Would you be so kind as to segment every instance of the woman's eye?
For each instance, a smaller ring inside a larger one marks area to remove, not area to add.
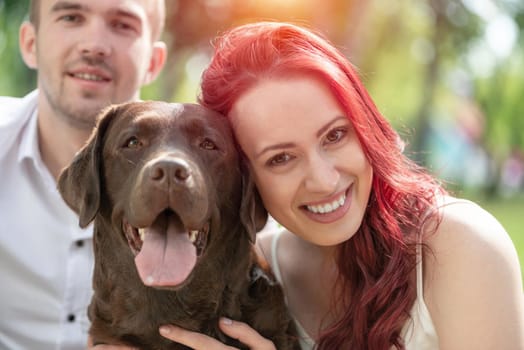
[[[289,162],[292,158],[292,157],[290,154],[286,153],[281,153],[279,154],[274,156],[267,161],[267,165],[272,166],[276,166],[283,165]]]
[[[326,136],[326,143],[330,144],[339,142],[347,133],[347,128],[338,128],[331,130]]]
[[[214,142],[209,139],[205,138],[200,144],[200,146],[202,149],[209,150],[217,150],[218,148]]]
[[[134,136],[130,138],[126,141],[125,148],[135,149],[141,146],[142,146],[142,144],[138,138]]]

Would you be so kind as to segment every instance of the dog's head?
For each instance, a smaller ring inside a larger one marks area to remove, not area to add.
[[[128,246],[128,253],[134,255],[138,273],[145,284],[160,287],[174,287],[185,283],[218,230],[225,225],[240,223],[251,241],[268,218],[248,171],[244,171],[226,118],[199,105],[147,101],[127,103],[110,107],[101,113],[97,126],[88,142],[60,176],[58,183],[59,191],[68,205],[79,214],[80,226],[85,227],[98,216],[111,222],[115,232],[120,232],[120,243]]]

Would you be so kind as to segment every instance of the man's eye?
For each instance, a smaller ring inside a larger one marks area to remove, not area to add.
[[[281,153],[274,156],[268,160],[267,165],[272,166],[276,166],[283,165],[289,162],[292,158],[292,157],[290,154],[286,153]]]
[[[205,138],[200,144],[200,146],[202,149],[209,150],[217,150],[218,148],[214,142],[209,139]]]
[[[74,14],[68,14],[60,17],[60,20],[67,22],[79,22],[81,19],[82,18],[78,15]]]
[[[132,26],[125,22],[117,21],[113,23],[113,27],[119,30],[129,31],[134,30],[133,26]]]
[[[347,133],[347,128],[338,128],[331,130],[326,136],[326,138],[325,138],[328,144],[335,143],[339,142]]]

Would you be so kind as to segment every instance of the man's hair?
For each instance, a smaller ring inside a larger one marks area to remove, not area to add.
[[[156,6],[153,10],[148,12],[148,16],[151,23],[152,38],[154,42],[155,41],[159,40],[161,37],[164,29],[166,16],[166,6],[164,0],[155,0],[154,2]]]
[[[150,22],[152,35],[152,40],[159,40],[162,34],[164,28],[165,20],[165,0],[154,0],[154,5],[147,8],[147,15]],[[40,0],[29,0],[29,20],[33,25],[37,30],[39,26],[40,16]]]
[[[39,22],[39,15],[40,1],[38,0],[30,0],[29,3],[29,20],[33,25],[36,28],[38,28]]]

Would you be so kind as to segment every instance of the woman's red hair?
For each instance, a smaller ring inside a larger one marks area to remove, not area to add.
[[[359,231],[349,240],[340,245],[337,260],[339,275],[337,283],[341,293],[333,298],[337,304],[337,311],[342,306],[341,316],[337,322],[326,327],[317,340],[318,349],[389,349],[393,346],[399,349],[404,348],[400,332],[409,317],[416,294],[413,272],[416,262],[416,246],[423,223],[421,219],[435,206],[435,194],[443,191],[437,182],[402,153],[403,148],[401,140],[390,124],[379,112],[349,61],[325,38],[307,29],[287,23],[261,22],[234,28],[216,40],[214,56],[202,77],[200,103],[227,116],[236,100],[260,79],[288,77],[299,74],[308,74],[316,77],[330,88],[349,118],[360,141],[362,148],[373,168],[374,175],[368,208]]]

